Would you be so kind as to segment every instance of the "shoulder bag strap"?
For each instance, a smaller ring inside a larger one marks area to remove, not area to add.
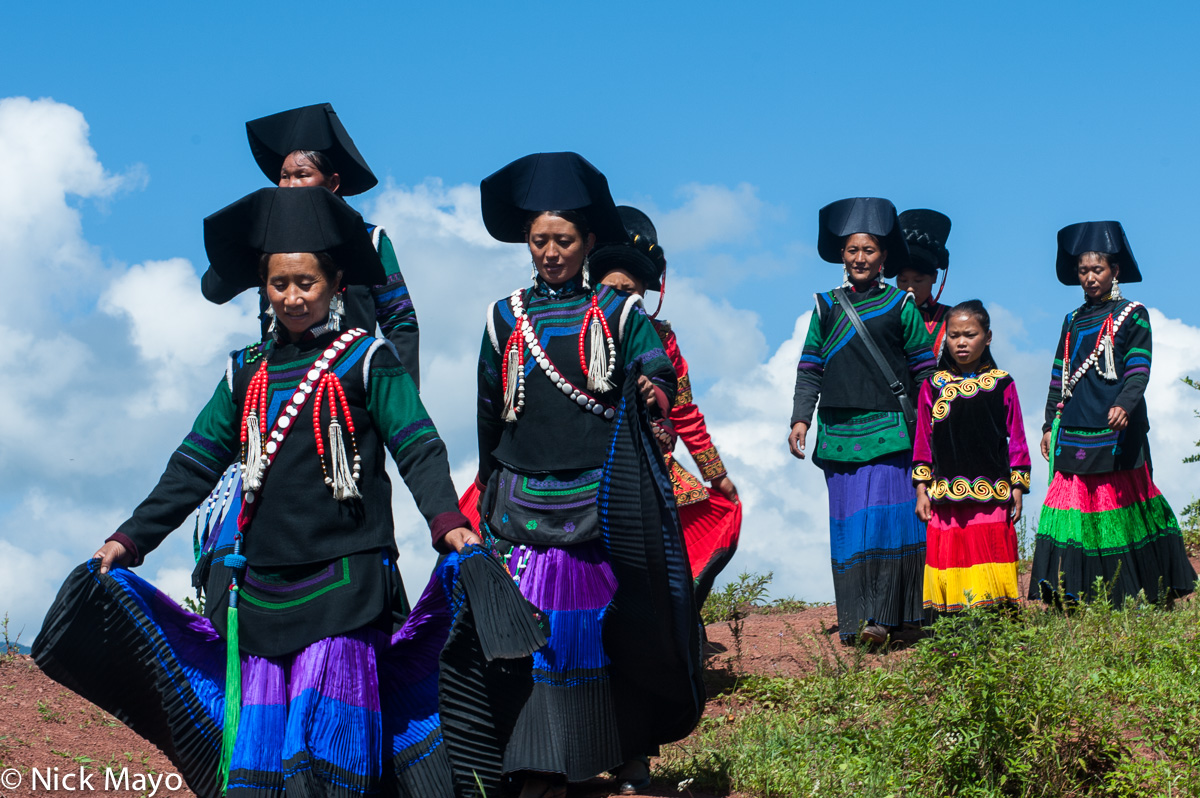
[[[904,385],[894,372],[847,296],[844,288],[839,287],[833,291],[833,295],[852,324],[868,350],[892,393],[897,398],[906,422],[911,431],[915,426],[916,416],[913,405]]]

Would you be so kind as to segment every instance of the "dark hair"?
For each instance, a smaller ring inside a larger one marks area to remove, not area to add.
[[[985,336],[990,332],[990,316],[981,300],[971,299],[959,303],[951,308],[945,315],[947,334],[949,321],[957,315],[970,315],[979,323]],[[943,340],[942,351],[938,353],[938,368],[957,370],[957,364],[946,345],[948,340],[948,334]],[[990,344],[984,349],[979,362],[981,367],[998,368],[990,351]]]
[[[1114,271],[1118,270],[1120,264],[1115,254],[1098,251],[1087,251],[1079,254],[1076,259],[1077,266],[1084,257],[1092,256],[1098,259],[1102,259],[1109,268]]]
[[[336,280],[340,270],[331,256],[325,251],[310,253],[316,258],[318,265],[325,279],[331,283]],[[270,255],[278,253],[264,253],[260,255],[258,270],[260,279],[265,286],[267,280]]]
[[[887,248],[882,238],[874,234],[863,232],[852,233],[843,237],[841,241],[841,248],[844,249],[849,238],[855,235],[861,234],[869,237],[881,251],[887,251]]]
[[[586,217],[583,213],[577,210],[560,211],[555,209],[546,211],[533,211],[526,219],[523,229],[523,237],[528,241],[533,223],[536,219],[544,215],[561,218],[569,222],[575,227],[581,238],[586,239],[591,232],[590,226]]]
[[[308,160],[323,175],[327,178],[332,176],[336,171],[330,159],[323,152],[314,150],[296,150],[291,153]]]

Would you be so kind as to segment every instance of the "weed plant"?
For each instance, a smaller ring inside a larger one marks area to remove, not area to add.
[[[802,642],[815,660],[813,674],[798,678],[746,677],[736,689],[738,712],[706,719],[693,737],[664,751],[657,775],[673,782],[691,779],[695,789],[732,790],[758,796],[1196,796],[1200,788],[1200,601],[1187,601],[1172,612],[1134,601],[1115,609],[1103,600],[1074,608],[1070,614],[1035,609],[1018,615],[980,609],[940,618],[907,658],[888,657],[879,667],[867,667],[863,650],[825,651],[814,637]]]

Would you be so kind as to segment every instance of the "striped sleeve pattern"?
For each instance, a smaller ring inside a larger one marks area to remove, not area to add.
[[[414,306],[391,242],[385,233],[380,233],[379,253],[387,276],[387,282],[371,289],[376,309],[376,320],[382,333],[395,347],[400,361],[419,388],[419,328]]]
[[[132,565],[137,566],[174,530],[179,527],[209,493],[225,469],[238,455],[240,419],[227,381],[222,379],[212,396],[195,421],[192,430],[172,455],[157,485],[109,539],[123,544],[133,557]]]
[[[918,385],[934,373],[936,366],[936,357],[930,344],[930,337],[920,311],[906,295],[901,311],[901,317],[905,336],[904,349],[907,365]]]
[[[1073,312],[1065,317],[1056,348],[1052,366],[1043,427],[1043,432],[1047,432],[1051,429],[1058,405],[1062,401],[1063,375],[1064,367],[1063,354],[1066,343],[1066,337],[1072,320]]]
[[[825,364],[824,347],[820,316],[820,305],[812,314],[797,371],[791,426],[800,421],[810,423],[820,393]]]
[[[409,490],[419,510],[430,527],[434,545],[438,546],[446,532],[456,527],[468,527],[470,522],[458,511],[457,494],[450,477],[447,450],[425,408],[410,375],[385,346],[374,351],[370,368],[367,408],[380,437],[396,462],[399,473]]]
[[[477,410],[477,426],[479,455],[478,480],[485,485],[496,465],[491,454],[499,444],[505,426],[502,420],[503,404],[503,393],[500,356],[492,345],[489,332],[485,329],[482,340],[477,375],[478,387]]]
[[[1114,403],[1129,413],[1142,401],[1149,380],[1152,356],[1152,338],[1150,322],[1146,308],[1139,307],[1131,312],[1118,334],[1121,340],[1118,347],[1123,363],[1123,385]]]
[[[664,394],[665,406],[659,410],[664,416],[673,404],[678,390],[678,384],[675,369],[663,346],[661,339],[641,305],[634,307],[628,316],[621,342],[623,359],[627,370],[634,362],[640,364],[642,374],[648,377]]]
[[[216,389],[213,396],[198,416],[191,431],[176,450],[176,454],[192,462],[215,477],[220,475],[234,460],[237,455],[238,429],[238,415],[234,407],[232,395],[227,381],[222,379]]]

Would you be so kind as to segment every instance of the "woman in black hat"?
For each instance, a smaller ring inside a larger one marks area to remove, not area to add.
[[[951,226],[951,219],[937,211],[922,209],[911,209],[899,214],[899,222],[909,248],[910,262],[900,270],[896,278],[897,287],[912,294],[917,308],[921,314],[936,358],[940,356],[946,327],[946,316],[949,306],[939,303],[949,266],[949,254],[945,245]],[[940,269],[944,274],[936,298],[932,290]]]
[[[688,364],[681,354],[675,334],[669,322],[657,319],[657,309],[650,319],[675,370],[679,391],[665,421],[656,431],[670,475],[692,572],[697,606],[702,607],[715,579],[733,557],[740,535],[742,509],[734,485],[708,432],[704,417],[693,401]],[[660,292],[659,308],[665,291],[667,262],[653,223],[641,210],[628,206],[618,206],[617,210],[632,241],[598,248],[589,259],[592,279],[617,289],[642,297],[647,289]],[[673,455],[675,444],[681,438],[709,488],[686,470]]]
[[[916,387],[932,373],[935,363],[924,323],[909,294],[883,283],[879,276],[894,277],[910,260],[894,206],[885,199],[855,198],[832,203],[821,210],[818,252],[825,261],[844,264],[845,280],[841,288],[819,294],[798,368],[789,445],[793,456],[804,459],[810,422],[819,397],[819,422],[814,462],[825,470],[830,502],[831,549],[840,636],[845,643],[857,638],[872,643],[884,643],[890,630],[922,620],[925,529],[915,516],[916,494],[910,476]],[[851,307],[870,338],[866,340],[848,313]]]
[[[1063,285],[1082,285],[1085,302],[1065,317],[1051,374],[1041,451],[1050,464],[1051,483],[1043,504],[1030,582],[1030,598],[1066,603],[1094,597],[1094,580],[1102,576],[1116,605],[1142,591],[1152,603],[1191,593],[1197,576],[1185,553],[1177,521],[1165,498],[1152,481],[1148,418],[1144,394],[1150,374],[1152,351],[1150,317],[1143,304],[1122,297],[1119,284],[1139,282],[1142,276],[1120,223],[1110,221],[1077,223],[1059,230],[1056,272]]]
[[[324,103],[289,110],[246,122],[246,129],[252,154],[267,179],[280,187],[322,186],[341,197],[355,196],[372,188],[379,183],[330,104]],[[348,286],[334,299],[334,307],[342,317],[347,329],[359,326],[373,335],[377,326],[393,345],[401,362],[419,388],[419,329],[414,307],[391,242],[382,227],[367,223],[366,228],[384,267],[383,279],[376,285]],[[210,267],[202,277],[202,293],[212,302],[223,304],[238,293]],[[260,294],[261,319],[264,339],[278,327],[269,302]]]
[[[508,567],[524,596],[548,617],[549,644],[515,666],[466,662],[450,647],[443,655],[442,713],[455,776],[462,790],[472,789],[478,772],[489,795],[499,790],[501,773],[521,786],[521,796],[564,795],[566,784],[617,768],[621,792],[631,792],[649,782],[643,754],[692,731],[704,703],[699,676],[699,627],[668,477],[649,428],[650,415],[661,418],[676,397],[675,372],[640,302],[608,287],[591,285],[587,263],[594,246],[628,240],[602,173],[575,153],[547,153],[523,157],[481,181],[482,212],[487,230],[500,241],[527,245],[533,261],[533,282],[488,307],[479,365],[479,436],[482,533]],[[458,690],[456,673],[469,675]]]
[[[330,302],[342,284],[375,285],[383,268],[359,215],[324,188],[269,189],[253,193],[205,220],[205,243],[212,267],[233,290],[263,286],[280,325],[279,336],[232,353],[226,372],[149,497],[65,583],[33,648],[44,672],[109,711],[164,750],[197,795],[360,795],[378,790],[447,798],[453,793],[438,725],[436,660],[451,624],[444,591],[433,581],[409,613],[399,578],[384,451],[389,450],[431,529],[433,545],[443,551],[479,541],[457,508],[445,450],[410,378],[389,347],[360,329],[330,329]],[[186,612],[132,572],[208,494],[193,583],[207,592],[205,617]],[[241,480],[221,477],[230,462],[240,464]]]

